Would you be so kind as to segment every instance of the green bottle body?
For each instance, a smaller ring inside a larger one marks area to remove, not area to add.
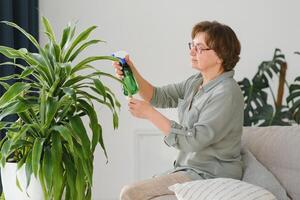
[[[126,62],[125,63],[123,59],[120,63],[121,64],[124,77],[123,80],[124,85],[123,86],[123,92],[125,96],[131,96],[137,93],[138,91],[138,86],[134,77],[132,71]]]

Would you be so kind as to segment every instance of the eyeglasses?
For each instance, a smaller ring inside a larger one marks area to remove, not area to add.
[[[213,50],[209,48],[202,48],[199,44],[195,44],[191,42],[189,42],[188,45],[190,50],[192,50],[192,48],[195,48],[196,52],[197,53],[202,54],[203,51]]]

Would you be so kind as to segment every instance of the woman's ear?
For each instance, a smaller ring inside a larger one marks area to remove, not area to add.
[[[223,62],[223,60],[217,56],[216,57],[216,64],[220,64],[220,66]]]

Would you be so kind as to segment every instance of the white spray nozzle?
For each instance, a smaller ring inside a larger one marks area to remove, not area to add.
[[[128,54],[129,53],[123,50],[119,50],[121,51],[117,51],[112,54],[114,57],[123,58],[125,58],[126,54],[127,56]]]

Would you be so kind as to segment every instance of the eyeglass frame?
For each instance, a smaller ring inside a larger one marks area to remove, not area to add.
[[[203,48],[197,44],[195,45],[194,43],[190,42],[188,44],[189,49],[192,50],[192,48],[195,48],[196,52],[200,54],[202,54],[203,51],[213,50],[210,48]]]

